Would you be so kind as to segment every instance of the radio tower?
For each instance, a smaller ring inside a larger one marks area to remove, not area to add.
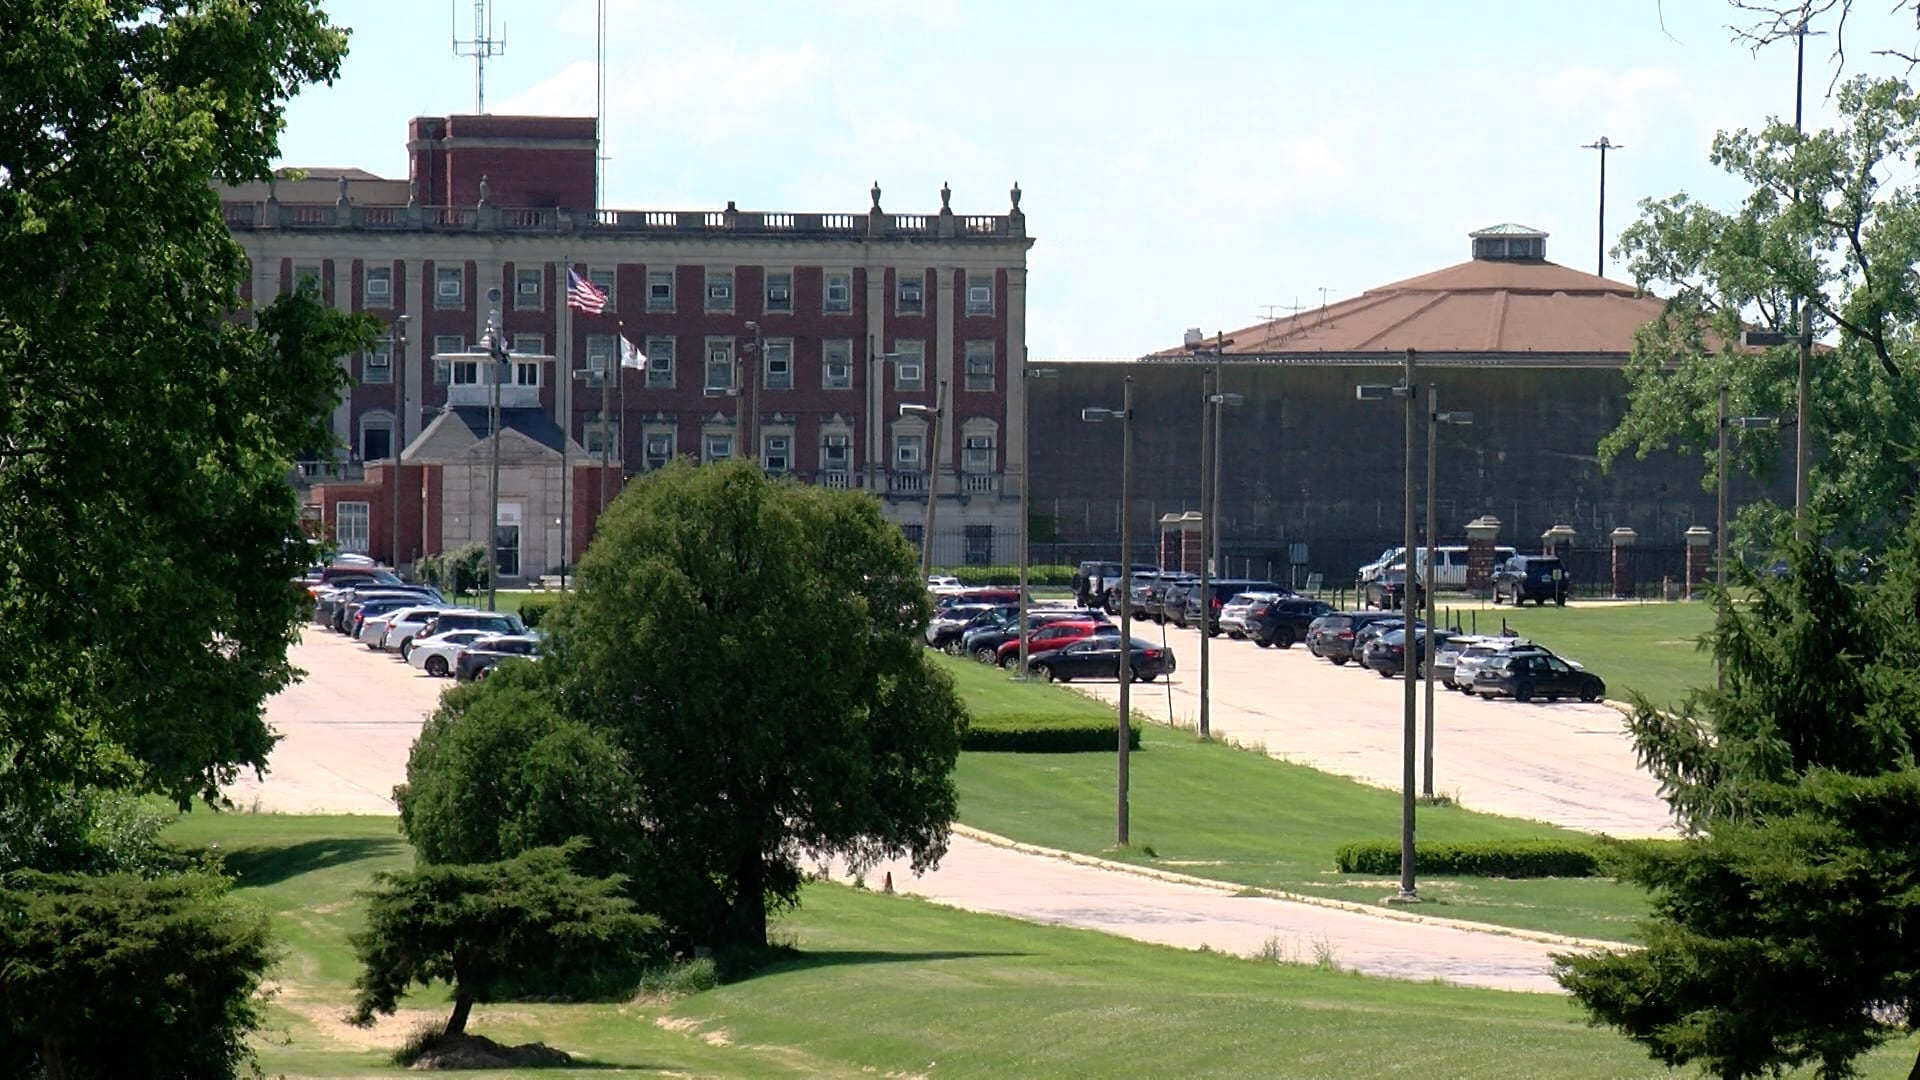
[[[454,56],[472,55],[475,60],[476,96],[476,114],[485,114],[484,71],[488,58],[504,55],[505,43],[504,24],[500,38],[494,39],[492,32],[489,0],[473,0],[473,38],[465,41],[458,38],[455,29],[452,43]],[[450,21],[455,17],[455,0],[450,0]]]

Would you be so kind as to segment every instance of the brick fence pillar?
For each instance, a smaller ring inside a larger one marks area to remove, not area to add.
[[[1709,546],[1713,538],[1712,531],[1701,525],[1693,525],[1683,534],[1686,542],[1685,583],[1685,595],[1689,600],[1695,597],[1696,584],[1704,580],[1709,557]]]
[[[1181,516],[1181,569],[1186,572],[1195,574],[1199,573],[1206,554],[1202,540],[1202,514],[1197,511],[1188,511]]]
[[[1469,593],[1479,596],[1489,595],[1491,590],[1491,575],[1494,568],[1494,550],[1502,522],[1492,515],[1484,515],[1465,525],[1468,540],[1466,589]]]
[[[1610,538],[1612,546],[1611,561],[1612,593],[1615,599],[1627,599],[1633,596],[1633,583],[1628,549],[1637,539],[1637,533],[1629,527],[1621,526],[1612,531]]]
[[[1158,564],[1164,568],[1172,568],[1179,565],[1181,557],[1181,528],[1182,514],[1170,512],[1159,518],[1159,529]]]

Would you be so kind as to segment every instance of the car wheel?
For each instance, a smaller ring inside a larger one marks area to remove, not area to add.
[[[1556,606],[1564,607],[1566,604],[1566,597],[1562,596],[1557,596],[1555,599]]]
[[[1515,684],[1513,695],[1516,701],[1523,702],[1527,702],[1532,699],[1533,689],[1530,683],[1522,681]]]
[[[1137,681],[1145,683],[1152,683],[1158,678],[1158,674],[1148,674],[1136,672],[1135,677]]]
[[[981,663],[992,664],[996,658],[996,652],[993,648],[982,647],[975,650],[973,654],[974,658]]]
[[[1257,646],[1261,648],[1269,648],[1273,646],[1274,642],[1270,638],[1255,637],[1253,639]]]
[[[1017,650],[1009,653],[1007,657],[998,663],[1002,668],[1011,670],[1017,665],[1019,658],[1019,654]]]
[[[1384,668],[1376,669],[1377,673],[1381,678],[1386,679],[1390,678],[1394,675],[1391,670]]]
[[[424,666],[426,673],[434,677],[445,677],[448,673],[448,663],[444,657],[436,655],[428,657]]]
[[[1242,632],[1228,630],[1227,634],[1230,639],[1239,640],[1244,640],[1246,636]]]
[[[1599,700],[1604,696],[1605,690],[1604,683],[1596,678],[1583,684],[1580,694],[1580,699],[1584,702],[1591,703]]]
[[[1046,664],[1034,664],[1029,667],[1033,676],[1043,682],[1055,682],[1055,676],[1051,667]]]
[[[1348,662],[1349,658],[1343,657],[1331,657],[1330,660],[1335,666],[1343,666]]]
[[[412,640],[410,637],[402,640],[399,650],[399,655],[403,661],[410,661],[410,656],[412,644]]]
[[[1295,642],[1292,630],[1281,628],[1274,632],[1272,644],[1283,649],[1290,648]]]

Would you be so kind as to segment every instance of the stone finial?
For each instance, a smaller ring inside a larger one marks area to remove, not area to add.
[[[345,204],[349,203],[349,185],[346,176],[340,176],[337,181],[337,189],[338,191],[337,202],[341,204]]]
[[[872,205],[871,209],[875,212],[882,211],[881,202],[882,189],[876,180],[870,190]]]
[[[950,207],[951,191],[947,183],[943,181],[942,188],[940,189],[941,209],[941,213],[950,213]]]
[[[420,185],[417,177],[410,179],[408,193],[408,205],[410,208],[419,206],[419,197]]]
[[[490,205],[490,184],[489,177],[483,174],[479,182],[479,205],[484,207]]]
[[[1020,205],[1022,196],[1022,192],[1016,180],[1011,187],[1010,194],[1012,210],[1016,213],[1020,211]]]

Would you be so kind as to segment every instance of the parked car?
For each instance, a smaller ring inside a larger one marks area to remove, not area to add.
[[[1449,683],[1454,689],[1470,694],[1474,692],[1474,680],[1479,669],[1492,658],[1518,651],[1551,653],[1529,639],[1510,636],[1489,636],[1468,644],[1456,657]]]
[[[518,635],[526,632],[526,628],[517,615],[510,613],[459,609],[447,611],[436,617],[417,633],[417,637],[435,636],[455,629],[477,629],[496,634]]]
[[[1035,657],[1073,642],[1094,636],[1102,632],[1118,635],[1118,628],[1109,623],[1086,620],[1063,620],[1036,628],[1027,636],[1027,651],[1030,662]],[[995,660],[1003,668],[1012,668],[1019,663],[1020,641],[1016,638],[1000,644]]]
[[[1509,597],[1517,607],[1530,599],[1539,607],[1549,600],[1564,607],[1570,592],[1570,581],[1561,559],[1556,556],[1536,555],[1516,555],[1497,565],[1492,576],[1492,603],[1497,604]]]
[[[1118,603],[1117,589],[1123,574],[1120,561],[1090,560],[1079,563],[1071,580],[1076,604],[1084,608],[1099,607],[1117,611]],[[1132,568],[1133,572],[1157,573],[1159,567],[1149,564],[1135,564]]]
[[[1020,592],[1017,586],[973,586],[934,595],[933,607],[936,613],[958,604],[1018,604]]]
[[[1199,578],[1195,575],[1171,580],[1165,584],[1153,609],[1157,622],[1162,624],[1171,623],[1180,627],[1186,627],[1186,595],[1198,588]]]
[[[1219,629],[1231,638],[1241,639],[1249,635],[1247,621],[1252,608],[1280,599],[1281,593],[1254,591],[1236,593],[1222,605],[1218,619]]]
[[[378,647],[383,650],[397,652],[403,661],[407,659],[413,641],[421,629],[439,615],[459,609],[436,605],[403,609],[390,613],[387,617],[385,633]]]
[[[1134,580],[1160,573],[1161,568],[1151,564],[1137,564],[1132,566],[1123,582],[1117,573],[1113,578],[1105,580],[1098,602],[1110,615],[1117,615],[1120,610],[1120,589],[1129,588]]]
[[[1352,646],[1352,657],[1364,664],[1366,648],[1381,636],[1405,626],[1405,619],[1395,612],[1384,618],[1372,621],[1355,631]],[[1425,625],[1416,619],[1413,624],[1417,629]]]
[[[1263,648],[1271,647],[1290,648],[1295,642],[1304,641],[1314,620],[1332,611],[1332,606],[1321,600],[1294,595],[1278,597],[1251,607],[1245,618],[1245,632],[1247,637]]]
[[[478,639],[463,648],[456,656],[454,670],[457,681],[470,681],[483,678],[500,662],[510,659],[537,659],[540,654],[541,640],[536,634],[497,634]]]
[[[956,651],[958,642],[964,630],[982,616],[998,612],[1017,609],[995,604],[969,603],[952,605],[934,614],[923,633],[928,647],[948,651]]]
[[[926,585],[930,591],[937,592],[956,590],[964,587],[958,578],[948,575],[929,575],[926,580]]]
[[[1518,651],[1490,659],[1475,673],[1473,692],[1484,697],[1509,696],[1517,701],[1524,702],[1540,697],[1553,702],[1561,697],[1576,697],[1585,702],[1599,701],[1605,694],[1605,684],[1600,678],[1573,665],[1562,658],[1540,651]]]
[[[363,611],[356,639],[369,648],[377,651],[384,648],[387,634],[394,622],[405,617],[420,617],[420,613],[437,614],[441,609],[436,605],[423,605],[417,602],[402,605],[382,611],[370,613]]]
[[[1264,592],[1278,595],[1291,592],[1275,582],[1242,578],[1210,579],[1204,592],[1196,586],[1183,592],[1184,608],[1180,626],[1196,625],[1211,635],[1220,631],[1219,618],[1225,603],[1241,592]]]
[[[1116,634],[1097,636],[1071,643],[1029,660],[1029,672],[1042,681],[1067,681],[1090,678],[1118,679],[1121,639]],[[1151,682],[1174,671],[1176,666],[1173,651],[1156,643],[1140,638],[1132,638],[1130,651],[1131,669],[1135,681]]]
[[[1160,623],[1166,622],[1166,612],[1162,604],[1168,588],[1176,584],[1197,581],[1197,576],[1183,571],[1162,571],[1156,574],[1137,577],[1133,603],[1136,617]]]
[[[459,653],[477,640],[494,635],[487,631],[472,629],[461,629],[430,637],[415,637],[408,652],[407,663],[433,677],[446,677],[452,674],[454,663]]]
[[[1469,578],[1470,546],[1452,544],[1436,546],[1433,553],[1434,565],[1430,573],[1427,569],[1427,551],[1424,547],[1416,548],[1415,565],[1420,568],[1419,579],[1431,583],[1438,591],[1465,590]],[[1391,572],[1404,573],[1405,563],[1399,548],[1394,548],[1391,560],[1383,566],[1375,567],[1373,574],[1363,574],[1363,581]],[[1490,571],[1516,555],[1516,551],[1512,546],[1496,545],[1492,550]]]
[[[1410,666],[1407,657],[1408,634],[1404,625],[1385,631],[1372,639],[1362,648],[1361,663],[1385,678],[1402,675],[1411,670],[1415,678],[1422,677],[1424,658],[1434,634],[1423,627],[1416,627],[1412,637],[1412,660]]]
[[[1015,625],[1018,617],[1010,617],[998,625],[985,625],[966,632],[962,638],[962,652],[984,663],[998,663],[1000,646],[1008,642],[1018,642],[1018,632]],[[1108,619],[1103,611],[1071,608],[1030,610],[1026,628],[1029,631],[1057,622],[1071,620],[1104,622]]]
[[[1481,635],[1453,633],[1440,637],[1435,644],[1431,664],[1434,681],[1443,686],[1451,686],[1457,658],[1472,644],[1484,642],[1487,638]]]
[[[1395,611],[1400,610],[1406,586],[1404,567],[1397,567],[1381,572],[1365,583],[1363,592],[1365,605],[1372,608]],[[1425,605],[1425,587],[1416,581],[1414,589],[1414,604],[1416,609]]]
[[[1355,635],[1370,623],[1385,619],[1399,619],[1396,614],[1372,611],[1352,611],[1348,612],[1331,612],[1315,620],[1305,641],[1312,655],[1329,660],[1338,667],[1357,657],[1354,651]]]

